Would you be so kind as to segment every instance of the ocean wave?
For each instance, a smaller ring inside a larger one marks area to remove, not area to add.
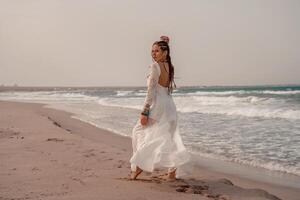
[[[254,96],[242,97],[231,96],[225,97],[194,96],[190,97],[178,97],[174,98],[178,111],[185,113],[194,113],[215,114],[234,115],[238,116],[253,117],[275,118],[294,119],[300,119],[300,111],[299,106],[291,105],[287,104],[284,99],[267,98],[263,98]]]
[[[231,96],[223,97],[217,96],[219,97],[213,96],[190,96],[188,97],[175,97],[174,99],[179,107],[189,107],[192,109],[196,109],[202,106],[218,106],[222,106],[226,107],[231,106],[242,106],[261,105],[281,105],[285,103],[285,101],[281,99],[269,98],[265,98],[253,96],[241,97]]]
[[[277,108],[279,109],[261,108],[245,107],[229,108],[231,107],[226,108],[210,107],[211,108],[206,107],[206,108],[185,107],[184,107],[180,107],[182,108],[178,108],[178,111],[184,113],[188,113],[195,112],[193,113],[214,114],[222,114],[232,116],[256,117],[271,118],[279,118],[288,119],[299,120],[300,118],[300,112],[299,110],[295,110],[289,109],[290,110],[283,109]]]
[[[141,110],[142,108],[142,99],[138,98],[132,98],[125,100],[123,99],[122,101],[114,99],[115,98],[100,98],[102,99],[98,99],[97,103],[104,106],[120,107],[124,108],[128,108]],[[137,102],[139,103],[136,103]]]
[[[117,92],[116,96],[126,96],[132,93],[134,91],[129,91],[131,90],[127,91],[121,90],[123,91],[115,91]]]
[[[114,91],[116,92],[116,96],[119,97],[125,97],[129,96],[127,97],[131,96],[129,97],[134,96],[146,96],[146,90],[140,90],[136,91],[132,90],[128,90],[126,91],[123,90],[119,91]]]
[[[51,91],[47,92],[14,92],[0,93],[0,98],[10,100],[20,100],[47,101],[88,101],[93,100],[91,101],[98,99],[98,97],[89,96],[81,93],[68,92],[56,91]]]
[[[232,116],[256,117],[271,118],[298,119],[300,119],[300,110],[290,109],[281,105],[285,105],[284,100],[280,100],[272,98],[262,98],[253,96],[243,97],[237,97],[233,96],[225,97],[209,97],[205,96],[203,97],[178,97],[174,98],[178,111],[184,113],[193,113],[216,114],[222,114]],[[135,109],[141,109],[143,102],[143,98],[137,98],[120,99],[108,98],[104,98],[98,99],[98,103],[102,105],[107,106],[121,107]]]
[[[192,96],[191,98],[201,105],[227,105],[246,104],[251,104],[264,103],[264,104],[276,101],[275,99],[271,98],[265,98],[253,96],[241,97],[232,96],[224,97],[220,97],[202,96]]]
[[[143,92],[136,92],[132,94],[135,96],[146,96],[146,91],[141,91]]]
[[[234,95],[238,95],[253,94],[251,95],[260,94],[264,94],[283,95],[287,95],[300,94],[300,90],[230,90],[226,91],[199,91],[184,93],[175,93],[174,96],[183,96],[187,95],[204,96],[221,96]]]
[[[295,90],[283,91],[279,91],[265,90],[267,91],[262,91],[263,94],[270,94],[285,95],[296,94],[300,94],[300,90]]]
[[[300,167],[298,166],[294,166],[284,165],[274,161],[265,161],[256,159],[248,160],[244,160],[241,158],[231,158],[224,156],[218,154],[201,152],[194,149],[192,149],[191,152],[202,157],[206,158],[210,158],[219,160],[232,162],[244,165],[249,166],[260,168],[263,168],[269,170],[278,172],[287,173],[295,175],[300,176]]]

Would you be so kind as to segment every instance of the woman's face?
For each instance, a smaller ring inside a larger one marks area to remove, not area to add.
[[[162,51],[160,47],[159,46],[155,44],[155,45],[152,46],[152,49],[151,54],[153,59],[157,62],[164,61],[166,58],[167,51]]]

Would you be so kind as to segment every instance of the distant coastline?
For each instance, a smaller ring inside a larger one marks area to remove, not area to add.
[[[110,89],[119,88],[137,88],[144,89],[147,87],[145,86],[11,86],[1,85],[0,88],[0,92],[5,91],[46,91],[67,90],[72,90],[89,89],[93,90],[94,89],[101,89],[106,88]],[[261,88],[266,88],[270,87],[274,88],[281,87],[300,87],[300,84],[266,84],[262,85],[204,85],[184,86],[177,86],[177,88],[203,88],[203,89],[207,88],[212,89],[217,88],[215,89],[226,88],[234,88],[232,89],[246,88],[248,89],[260,87]]]

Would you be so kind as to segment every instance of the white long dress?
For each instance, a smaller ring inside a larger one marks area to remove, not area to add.
[[[171,95],[168,94],[168,88],[162,86],[158,83],[160,74],[161,73],[159,64],[156,62],[150,65],[150,72],[147,79],[147,85],[148,87],[146,97],[143,106],[150,105],[150,111],[148,123],[146,126],[141,125],[139,118],[132,132],[132,140],[133,154],[130,160],[132,171],[136,171],[136,166],[145,171],[151,172],[155,169],[162,169],[167,168],[170,170],[177,169],[177,177],[180,176],[180,167],[187,163],[190,159],[190,155],[187,151],[181,139],[177,122],[177,113],[175,104]]]

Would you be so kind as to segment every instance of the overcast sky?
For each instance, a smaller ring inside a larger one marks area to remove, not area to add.
[[[145,86],[148,65],[152,62],[150,52],[152,43],[162,35],[170,36],[171,55],[175,69],[176,84],[180,86],[189,85],[251,85],[274,84],[300,84],[300,0],[294,0],[164,0],[33,0],[0,0],[0,84],[10,85],[15,83],[24,86]]]

